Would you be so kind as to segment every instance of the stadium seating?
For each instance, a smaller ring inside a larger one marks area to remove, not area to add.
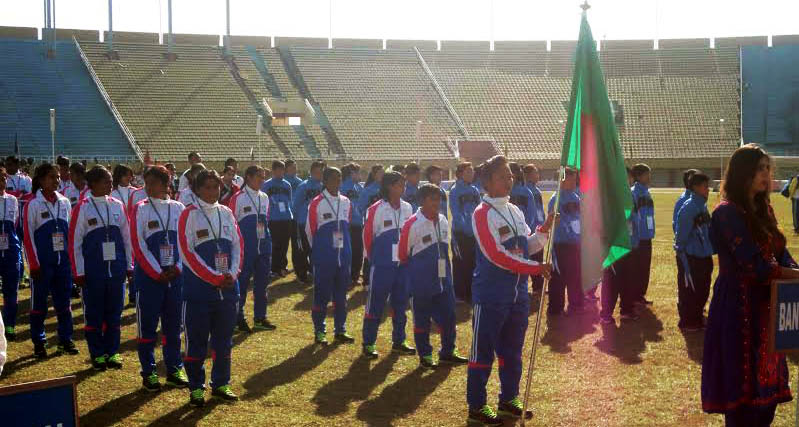
[[[256,153],[269,152],[269,158],[284,155],[266,134],[260,138],[266,150],[258,150],[259,140],[255,133],[257,119],[255,110],[231,74],[221,55],[221,47],[214,46],[174,45],[174,51],[178,56],[174,63],[163,58],[168,48],[162,45],[115,43],[115,49],[119,52],[120,60],[108,60],[104,54],[106,46],[98,43],[80,42],[115,105],[122,115],[142,149],[158,159],[182,160],[191,148],[200,151],[206,159],[219,161],[229,157],[248,158],[251,149],[256,147]]]
[[[452,159],[453,155],[445,145],[448,138],[458,136],[458,131],[420,65],[414,52],[409,50],[320,49],[293,47],[290,51],[314,100],[322,106],[346,152],[361,160],[383,160]],[[417,120],[422,122],[420,141],[416,141]]]
[[[55,58],[51,59],[46,58],[47,47],[44,42],[33,40],[13,40],[7,39],[0,41],[0,58],[4,58],[0,70],[0,151],[13,154],[15,134],[19,141],[21,153],[24,157],[51,158],[51,136],[49,124],[49,108],[56,108],[56,120],[55,151],[72,157],[85,159],[130,160],[134,155],[125,136],[109,110],[81,59],[73,41],[57,41]]]

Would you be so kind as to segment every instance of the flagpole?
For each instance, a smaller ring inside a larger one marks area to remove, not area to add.
[[[525,414],[527,413],[529,396],[531,387],[531,383],[534,370],[535,361],[541,326],[541,321],[543,313],[544,300],[550,280],[550,278],[546,278],[543,284],[539,300],[538,312],[536,322],[532,346],[528,362],[528,366],[522,412],[521,425],[525,426]],[[565,176],[565,168],[560,165],[558,177],[558,185],[555,196],[554,207],[552,214],[557,215],[559,211],[559,202],[561,190],[561,185]],[[554,221],[551,227],[549,233],[545,263],[546,266],[551,263],[553,248],[553,235],[556,224]]]

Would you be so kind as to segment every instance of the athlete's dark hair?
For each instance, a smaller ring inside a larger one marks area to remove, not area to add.
[[[222,185],[222,180],[219,174],[214,170],[203,169],[196,176],[192,185],[192,191],[197,194],[200,187],[204,186],[207,181],[211,180],[215,181],[218,185]]]
[[[286,165],[285,163],[279,160],[275,160],[272,162],[272,166],[271,166],[273,171],[277,169],[285,169]]]
[[[265,169],[260,166],[256,165],[252,165],[247,167],[245,171],[245,177],[248,178],[258,175],[260,173],[265,171]]]
[[[322,182],[326,182],[333,177],[337,175],[337,176],[341,177],[342,175],[342,171],[335,167],[326,167],[323,172],[322,178]]]
[[[163,166],[159,165],[155,165],[150,167],[144,172],[143,177],[145,181],[151,178],[156,179],[166,186],[169,182],[169,171]]]
[[[692,175],[702,172],[696,169],[688,169],[683,172],[682,178],[684,185],[686,189],[690,189],[689,181]]]
[[[100,165],[95,165],[87,172],[85,177],[89,187],[105,178],[112,178],[111,173],[104,166]]]
[[[701,172],[697,171],[691,175],[688,181],[687,188],[692,190],[695,186],[704,184],[709,183],[710,179],[709,176]]]
[[[381,198],[388,200],[389,194],[389,188],[396,183],[401,182],[404,178],[399,172],[391,171],[385,173],[381,182]]]
[[[32,178],[32,193],[35,194],[41,187],[40,180],[47,176],[50,172],[56,169],[54,165],[48,162],[45,162],[36,167],[34,174]],[[13,157],[12,155],[8,157]]]
[[[504,156],[500,155],[496,155],[486,161],[482,166],[480,170],[480,175],[481,181],[484,187],[486,186],[488,182],[492,179],[493,175],[499,171],[500,169],[508,164],[507,160]]]
[[[440,198],[441,196],[440,189],[437,185],[429,183],[425,183],[419,187],[417,196],[419,201],[423,201],[428,198],[432,197],[436,197]]]
[[[119,184],[122,177],[129,174],[133,177],[133,170],[126,165],[119,164],[114,167],[112,176],[113,186],[115,189]]]
[[[384,166],[381,164],[376,164],[371,167],[371,168],[366,181],[365,185],[368,185],[375,181],[375,175],[379,172],[384,170]]]

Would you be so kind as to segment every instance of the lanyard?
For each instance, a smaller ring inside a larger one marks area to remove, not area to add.
[[[124,205],[125,206],[127,206],[130,198],[130,189],[129,187],[125,187],[118,186],[117,189],[117,193],[119,194],[120,198]],[[123,198],[122,188],[123,189],[124,188],[127,190],[127,198]]]
[[[400,223],[402,207],[402,206],[400,201],[400,207],[397,209],[393,209],[393,207],[391,207],[393,211],[392,214],[396,221],[395,223],[398,231],[397,235],[397,239],[399,239],[399,234],[401,226]],[[394,243],[398,243],[398,241]]]
[[[164,242],[168,244],[168,236],[169,226],[171,219],[171,208],[167,203],[167,221],[168,222],[164,223],[159,213],[155,204],[154,204],[152,199],[148,195],[148,199],[150,204],[160,223],[165,234],[164,237]]]
[[[2,223],[0,223],[0,233],[5,234],[5,228],[4,230],[5,225],[5,221],[7,217],[7,205],[6,207],[7,202],[7,198],[3,194],[3,218]]]
[[[257,205],[252,197],[249,192],[249,188],[245,186],[245,192],[254,207],[257,207],[257,221],[261,222],[260,221],[260,218],[261,200],[260,196],[256,193],[256,197],[258,198],[258,202]]]
[[[510,221],[491,203],[486,200],[484,200],[491,208],[495,210],[500,217],[504,220],[513,231],[514,235],[514,238],[518,237],[518,229],[514,223]],[[515,219],[509,206],[508,209],[508,213],[511,219]]]
[[[335,218],[337,231],[340,231],[339,215],[340,205],[341,201],[340,198],[336,198],[337,202],[335,212]],[[323,194],[324,199],[326,200],[331,209],[332,210],[333,210],[333,206],[331,201]]]
[[[106,220],[107,219],[110,223],[110,210],[109,205],[106,201],[106,209],[107,215],[105,220],[103,218],[92,196],[90,200],[102,223],[105,230],[106,236],[106,241],[110,241],[110,232],[109,225]]]
[[[204,211],[203,207],[198,206],[200,212],[206,220],[209,226],[211,232],[214,237],[218,253],[222,251],[222,250],[219,244],[220,237],[222,228],[221,215],[220,209],[216,208],[218,216],[219,228],[219,235],[214,230],[212,224],[209,218]]]
[[[438,259],[441,259],[441,252],[440,243],[442,243],[440,229],[440,224],[438,220],[438,218],[436,218],[436,219],[433,223],[434,229],[437,237],[436,244],[438,255]]]
[[[45,198],[44,203],[44,204],[48,212],[55,222],[55,229],[57,233],[58,231],[58,221],[60,214],[60,204],[57,198],[55,203],[56,207],[56,215],[54,215],[52,209],[51,211],[49,203]]]

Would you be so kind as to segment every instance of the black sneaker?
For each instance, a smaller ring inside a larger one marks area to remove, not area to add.
[[[203,407],[205,404],[204,393],[204,389],[195,389],[190,392],[190,398],[189,405],[196,407]]]
[[[188,387],[189,383],[187,375],[182,367],[181,369],[170,374],[168,376],[166,380],[166,384],[173,387],[177,388],[181,388]]]
[[[122,359],[119,353],[116,353],[106,358],[106,364],[108,368],[117,369],[121,369],[123,366]]]
[[[236,394],[232,392],[230,385],[226,385],[215,388],[212,392],[212,397],[220,398],[227,401],[236,401],[239,399]]]
[[[276,326],[267,320],[265,319],[259,319],[254,321],[254,324],[252,329],[255,331],[272,331],[276,329]]]
[[[57,354],[63,354],[65,353],[71,355],[75,355],[79,354],[79,351],[72,340],[66,341],[60,343],[57,348]]]
[[[364,344],[362,353],[365,358],[369,359],[377,359],[379,356],[378,352],[376,351],[376,347],[373,343],[372,345],[365,345]]]
[[[80,287],[74,285],[71,291],[71,298],[74,299],[80,299],[81,295]]]
[[[475,410],[469,409],[468,413],[467,424],[473,425],[494,426],[500,426],[504,425],[504,421],[498,417],[492,408],[485,404],[481,409]]]
[[[39,342],[41,343],[35,343],[34,346],[34,356],[37,358],[42,359],[47,358],[47,354],[46,347],[44,342]]]
[[[329,343],[325,332],[316,332],[314,340],[315,344],[325,346],[327,346]]]
[[[452,354],[447,355],[443,355],[439,354],[439,362],[443,363],[454,364],[468,364],[468,359],[460,355],[457,350],[453,350]]]
[[[100,356],[91,360],[92,368],[96,371],[104,371],[107,369],[107,365],[105,356]]]
[[[498,406],[498,414],[504,416],[509,416],[515,418],[521,418],[523,410],[523,404],[520,399],[518,397],[506,402],[500,402]],[[533,413],[531,410],[527,410],[524,414],[524,419],[528,420],[533,418]]]
[[[253,332],[252,328],[247,324],[246,320],[241,319],[238,323],[237,327],[238,331],[242,332],[251,333]]]
[[[334,336],[334,340],[337,342],[349,344],[355,342],[355,338],[348,334],[344,332],[345,333],[336,333]]]
[[[4,332],[5,338],[10,342],[15,340],[16,338],[15,326],[6,326]]]
[[[428,355],[426,356],[422,356],[420,359],[420,364],[423,368],[430,369],[434,369],[438,367],[438,362],[436,362],[432,355]]]
[[[396,343],[392,345],[392,352],[397,353],[404,355],[416,355],[416,349],[407,344],[407,341],[403,341],[402,343],[396,344]]]
[[[142,386],[146,391],[151,392],[157,392],[161,390],[161,384],[159,381],[157,373],[153,372],[148,376],[143,378],[142,382]]]

